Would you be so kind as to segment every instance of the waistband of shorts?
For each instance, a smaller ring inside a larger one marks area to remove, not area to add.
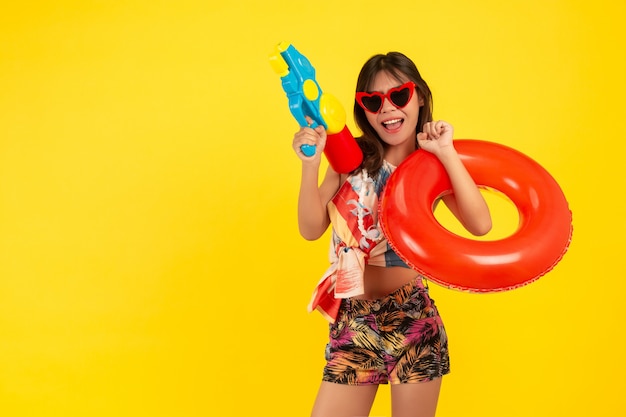
[[[422,275],[418,275],[412,280],[383,298],[371,300],[351,298],[345,299],[348,308],[354,312],[360,314],[364,314],[375,313],[393,303],[400,305],[408,301],[416,291],[427,291],[427,287],[425,287],[423,282],[424,278]]]

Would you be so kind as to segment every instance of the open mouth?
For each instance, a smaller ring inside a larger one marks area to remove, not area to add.
[[[390,132],[392,132],[396,131],[400,129],[404,121],[404,119],[400,118],[397,118],[393,119],[387,120],[383,122],[382,123],[383,128]]]

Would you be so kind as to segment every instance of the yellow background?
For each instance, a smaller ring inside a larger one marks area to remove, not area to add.
[[[457,138],[487,139],[519,149],[543,165],[562,186],[574,215],[574,238],[568,253],[552,272],[531,285],[508,293],[476,295],[431,286],[450,335],[453,373],[444,380],[438,416],[620,416],[624,414],[625,335],[626,163],[625,5],[623,1],[536,0],[518,1],[278,1],[58,1],[6,3],[0,15],[0,416],[307,416],[319,382],[327,328],[322,318],[304,311],[312,289],[326,266],[327,238],[311,243],[298,236],[295,213],[300,165],[290,147],[296,127],[278,80],[268,63],[267,56],[278,41],[290,41],[315,65],[321,87],[339,98],[350,114],[356,77],[363,62],[374,53],[400,50],[413,58],[434,91],[435,117],[454,124]],[[390,416],[388,389],[382,388],[371,415]],[[510,218],[494,209],[496,226]]]

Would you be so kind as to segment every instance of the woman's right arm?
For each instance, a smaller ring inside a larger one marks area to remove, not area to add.
[[[323,151],[326,139],[326,133],[322,125],[314,129],[306,127],[300,129],[294,136],[293,147],[302,162],[302,171],[298,203],[298,222],[300,234],[307,240],[315,240],[322,236],[330,224],[327,208],[327,204],[337,191],[340,184],[340,175],[329,166],[321,184],[319,184],[319,170]],[[302,154],[300,148],[303,144],[316,145],[316,151],[315,155],[308,157]]]

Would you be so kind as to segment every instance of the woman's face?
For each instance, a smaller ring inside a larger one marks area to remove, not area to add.
[[[416,90],[405,107],[399,108],[395,106],[386,97],[383,101],[382,107],[378,113],[365,112],[367,119],[383,141],[391,146],[400,145],[410,143],[412,146],[416,140],[416,127],[418,122],[419,110],[423,103],[423,97],[422,99]],[[398,87],[408,81],[408,78],[399,80],[395,78],[387,72],[379,72],[375,77],[370,87],[370,92],[379,92],[386,94],[390,89]]]

